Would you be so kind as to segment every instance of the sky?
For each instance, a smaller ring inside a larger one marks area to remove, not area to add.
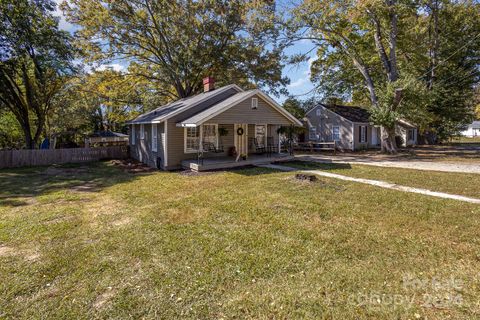
[[[313,44],[307,40],[303,40],[288,48],[285,52],[287,55],[302,54],[309,52],[308,56],[310,57],[308,61],[295,66],[289,65],[285,66],[282,71],[284,76],[286,76],[290,79],[290,83],[287,87],[289,94],[300,100],[303,100],[312,96],[312,90],[314,87],[310,79],[310,67],[316,56],[316,51],[311,49],[313,48]],[[75,32],[76,27],[66,21],[61,10],[59,9],[57,4],[56,15],[60,16],[59,28],[71,32]],[[100,71],[110,67],[116,71],[121,71],[126,70],[128,63],[120,61],[119,62],[102,65],[95,69]],[[283,103],[288,96],[283,96],[277,97],[271,97],[280,103]],[[64,0],[55,0],[58,4]]]

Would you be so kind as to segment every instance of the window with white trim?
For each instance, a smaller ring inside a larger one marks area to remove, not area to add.
[[[151,148],[153,152],[157,152],[158,140],[157,136],[158,134],[157,124],[155,123],[153,124],[152,125],[152,146]]]
[[[339,141],[340,139],[340,127],[338,126],[333,126],[332,131],[332,137],[333,141]]]
[[[252,102],[251,100],[252,103],[251,108],[253,109],[257,109],[258,107],[258,98],[252,98]]]
[[[141,124],[140,127],[140,139],[145,139],[145,135],[144,124]]]
[[[198,148],[200,137],[199,135],[200,131],[197,127],[188,127],[184,129],[185,131],[185,138],[184,149],[185,153],[194,153],[198,151]]]
[[[316,127],[314,126],[310,126],[309,129],[309,140],[317,140],[316,129]]]
[[[317,108],[316,111],[316,116],[319,116],[317,117],[321,116],[321,112],[320,108]]]
[[[212,143],[217,149],[218,147],[218,124],[204,124],[202,127],[202,142],[205,143]]]
[[[360,143],[365,143],[367,142],[366,131],[367,131],[367,127],[365,126],[360,126]]]
[[[134,145],[135,145],[136,141],[136,137],[135,124],[132,124],[131,131],[131,144]]]

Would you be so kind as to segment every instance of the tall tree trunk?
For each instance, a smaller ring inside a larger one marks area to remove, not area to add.
[[[393,154],[397,152],[397,146],[395,138],[395,128],[391,128],[381,127],[381,151],[387,153]]]

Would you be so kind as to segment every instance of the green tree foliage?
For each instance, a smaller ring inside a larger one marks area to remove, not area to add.
[[[281,75],[282,67],[281,63],[282,52],[274,43],[277,31],[269,21],[275,10],[274,1],[217,0],[181,1],[146,0],[140,1],[122,0],[112,1],[90,0],[74,0],[63,3],[63,7],[69,20],[81,27],[77,34],[79,43],[90,61],[105,61],[112,58],[122,58],[131,62],[130,73],[148,80],[156,85],[157,94],[172,99],[184,98],[202,91],[202,78],[209,76],[215,77],[219,85],[233,83],[248,87],[253,83],[257,86],[273,88],[273,93],[279,93],[288,80]]]
[[[400,117],[427,127],[432,127],[446,136],[453,133],[451,128],[460,127],[471,114],[471,96],[474,84],[478,82],[479,32],[479,4],[474,2],[430,1],[365,0],[361,1],[305,0],[291,11],[293,17],[288,24],[288,39],[290,43],[307,38],[316,45],[318,58],[311,66],[311,78],[325,95],[334,95],[344,99],[350,97],[356,103],[372,106],[373,122],[382,126],[382,149],[395,153],[394,125]]]
[[[282,106],[289,112],[296,117],[296,118],[301,120],[301,119],[305,117],[305,114],[315,106],[316,100],[312,98],[305,100],[299,100],[293,97],[289,97],[289,98],[285,100]]]
[[[60,134],[64,132],[73,132],[83,136],[99,130],[108,130],[126,132],[125,122],[148,110],[148,106],[160,105],[166,102],[155,95],[153,90],[148,81],[141,81],[137,78],[132,78],[127,74],[106,68],[106,70],[80,74],[69,82],[62,94],[57,96],[56,104],[60,106],[49,118],[49,133],[54,134]]]
[[[475,86],[480,80],[480,3],[473,1],[467,1],[457,2],[441,0],[428,0],[425,5],[425,14],[421,17],[422,35],[427,41],[423,42],[428,46],[424,52],[428,52],[425,60],[419,59],[413,60],[413,64],[424,73],[421,79],[426,82],[431,98],[431,102],[428,109],[432,115],[432,120],[429,127],[440,140],[445,140],[459,132],[463,126],[473,120]]]
[[[69,43],[70,39],[68,34],[58,30],[58,19],[51,14],[55,9],[55,2],[46,0],[42,1],[21,0],[13,1],[0,0],[0,107],[7,109],[14,115],[22,130],[27,148],[35,148],[45,128],[46,117],[53,107],[53,100],[63,86],[70,70],[70,62],[72,58],[72,50]]]
[[[298,100],[294,98],[287,98],[289,99],[285,100],[282,106],[285,109],[294,116],[298,119],[301,119],[305,117],[305,115],[306,111],[303,109],[301,101]]]

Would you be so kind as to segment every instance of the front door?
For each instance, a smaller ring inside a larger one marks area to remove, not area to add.
[[[248,155],[248,125],[246,124],[235,124],[234,127],[234,141],[235,147],[237,154],[237,156],[244,155]]]
[[[257,142],[258,145],[262,147],[265,147],[267,143],[266,129],[266,125],[255,125],[255,138]]]

